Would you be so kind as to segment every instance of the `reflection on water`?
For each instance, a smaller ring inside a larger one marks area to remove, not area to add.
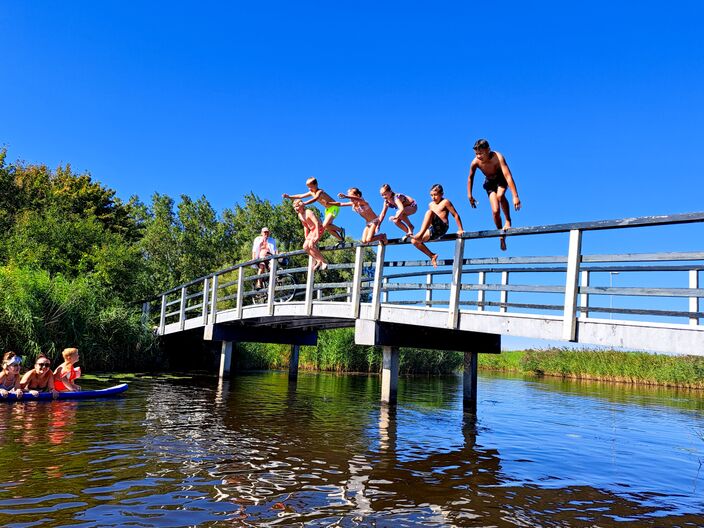
[[[97,401],[0,404],[0,525],[5,526],[395,526],[701,526],[704,512],[704,414],[701,393],[634,388],[629,386],[481,376],[477,417],[463,413],[460,378],[400,380],[398,406],[380,405],[377,377],[301,374],[297,383],[289,384],[286,373],[255,373],[223,381],[213,378],[133,382],[125,398]]]

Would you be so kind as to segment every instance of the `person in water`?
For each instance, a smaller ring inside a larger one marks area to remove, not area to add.
[[[430,251],[427,247],[424,242],[439,239],[446,234],[449,228],[449,214],[453,215],[458,227],[457,235],[461,235],[463,231],[461,219],[455,208],[449,199],[444,198],[444,191],[442,185],[436,184],[431,187],[430,194],[432,200],[429,204],[429,208],[425,215],[421,228],[417,234],[413,235],[411,240],[413,245],[422,252],[431,258],[431,263],[436,269],[438,255]]]
[[[522,206],[512,174],[503,155],[496,151],[492,151],[486,139],[479,139],[474,146],[475,156],[470,165],[467,187],[467,195],[472,208],[476,208],[478,202],[473,196],[472,191],[474,176],[477,168],[486,176],[483,186],[488,195],[494,221],[497,229],[509,230],[511,226],[510,208],[505,195],[507,188],[512,192],[514,210],[519,211]],[[506,250],[505,236],[501,236],[500,241],[501,250]],[[502,210],[506,220],[502,225],[501,212]]]
[[[310,210],[305,208],[301,200],[297,199],[293,202],[293,206],[304,229],[304,236],[305,240],[302,249],[312,257],[314,261],[313,271],[319,269],[323,270],[327,269],[328,264],[318,247],[318,242],[323,235],[324,231],[322,223],[317,214]]]
[[[2,364],[2,370],[0,373],[0,397],[5,398],[10,394],[15,394],[18,399],[22,397],[23,393],[20,382],[21,377],[20,372],[21,358],[15,352],[9,351],[4,354]]]
[[[284,193],[281,197],[294,200],[312,197],[307,201],[303,202],[304,207],[318,201],[325,210],[324,218],[322,223],[324,230],[329,232],[340,241],[338,245],[344,243],[345,237],[345,229],[336,226],[332,223],[339,213],[339,209],[340,203],[333,200],[331,196],[318,187],[317,179],[313,178],[309,178],[306,182],[309,192],[295,195],[291,195]]]
[[[361,238],[361,242],[365,244],[378,241],[382,244],[386,244],[388,240],[386,234],[376,234],[380,224],[380,218],[375,214],[370,205],[362,196],[362,192],[357,188],[349,188],[347,194],[339,193],[337,197],[350,200],[349,202],[344,202],[340,203],[340,207],[351,206],[366,222]]]
[[[55,399],[59,393],[55,390],[53,373],[51,369],[51,361],[44,354],[40,354],[37,358],[33,369],[25,373],[21,380],[21,384],[22,390],[31,394],[36,397],[41,392],[51,392]]]
[[[79,353],[77,348],[67,348],[62,351],[62,355],[64,362],[54,370],[54,389],[61,392],[73,392],[80,391],[80,386],[75,383],[75,380],[81,376],[81,368],[74,365],[79,361]]]
[[[417,212],[417,202],[409,196],[393,192],[388,184],[383,184],[380,189],[380,193],[384,201],[381,213],[379,216],[379,223],[382,222],[388,209],[397,209],[397,213],[388,219],[391,221],[405,233],[402,239],[404,241],[413,236],[413,231],[414,227],[409,218],[409,216]]]

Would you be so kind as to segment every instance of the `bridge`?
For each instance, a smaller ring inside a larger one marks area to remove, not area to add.
[[[447,251],[453,258],[439,259],[435,270],[428,261],[391,258],[397,253],[420,255],[415,249],[397,239],[383,245],[348,244],[322,249],[331,262],[327,271],[313,271],[313,262],[301,250],[270,257],[266,286],[258,288],[254,265],[265,259],[246,261],[170,289],[143,306],[144,317],[152,321],[157,334],[167,339],[195,333],[208,341],[221,342],[220,376],[229,373],[233,342],[291,343],[290,377],[297,376],[299,345],[316,344],[318,330],[354,326],[356,344],[383,347],[382,401],[395,402],[400,346],[464,352],[464,406],[475,408],[477,357],[478,353],[500,353],[501,336],[515,336],[673,354],[704,355],[704,332],[700,275],[704,267],[704,252],[701,248],[701,228],[704,212],[527,227],[449,235],[430,245],[435,252]],[[546,256],[467,256],[468,247],[475,253],[485,239],[493,239],[506,235],[512,245],[520,237],[529,237],[532,245],[558,248]],[[611,232],[610,244],[619,250],[640,244],[650,248],[653,229],[687,251],[594,253],[583,252],[583,242],[603,232]],[[622,285],[613,285],[615,276]]]

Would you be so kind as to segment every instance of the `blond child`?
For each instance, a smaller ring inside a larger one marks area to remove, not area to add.
[[[5,398],[10,394],[15,394],[18,399],[23,396],[20,383],[20,370],[21,358],[14,352],[10,351],[5,353],[3,357],[2,370],[0,373],[0,397]]]
[[[380,194],[384,200],[382,210],[379,216],[379,223],[381,224],[389,208],[393,209],[397,209],[397,213],[389,218],[395,225],[405,233],[402,240],[406,240],[413,235],[414,226],[410,221],[409,216],[417,212],[417,202],[409,196],[393,192],[388,184],[383,184],[380,189]]]
[[[458,226],[457,235],[463,234],[463,229],[460,217],[453,205],[449,199],[444,198],[444,191],[442,185],[434,184],[429,192],[432,200],[429,204],[429,209],[425,215],[420,231],[412,237],[412,244],[425,254],[431,258],[431,263],[436,269],[438,255],[430,251],[424,243],[430,240],[437,240],[446,234],[449,228],[449,214],[452,214]]]
[[[314,212],[304,207],[303,203],[299,198],[293,201],[293,206],[304,229],[304,234],[305,240],[303,246],[303,250],[311,256],[315,262],[313,269],[315,270],[319,269],[323,270],[327,269],[328,264],[318,247],[318,242],[324,233],[323,224]]]
[[[378,240],[382,244],[386,244],[388,240],[386,234],[376,234],[380,224],[380,218],[376,215],[367,201],[363,199],[361,191],[357,188],[349,188],[347,194],[339,193],[337,197],[351,200],[348,202],[339,203],[341,207],[350,206],[367,222],[363,231],[361,239],[362,243],[367,244]]]
[[[345,233],[344,229],[334,225],[333,221],[339,213],[339,209],[340,203],[332,199],[330,195],[318,187],[317,179],[313,178],[309,178],[306,182],[309,191],[306,193],[291,195],[285,193],[281,195],[285,199],[295,200],[310,197],[312,198],[302,203],[304,207],[315,202],[320,203],[325,210],[324,218],[322,223],[324,230],[329,232],[342,243],[344,243],[345,237]]]
[[[54,370],[54,386],[57,391],[66,392],[75,392],[80,390],[80,386],[73,381],[81,376],[81,368],[74,365],[79,361],[79,353],[77,348],[67,348],[62,351],[62,355],[64,362]]]

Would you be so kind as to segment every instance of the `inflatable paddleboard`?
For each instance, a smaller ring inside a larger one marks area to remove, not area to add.
[[[62,400],[88,399],[110,397],[123,393],[128,389],[128,383],[124,383],[111,387],[98,390],[90,390],[71,392],[59,392],[57,399]],[[28,401],[47,400],[51,401],[53,398],[51,392],[45,392],[39,393],[36,397],[25,391],[22,398],[17,398],[15,394],[10,394],[5,398],[0,397],[0,401],[12,402],[19,401]]]

